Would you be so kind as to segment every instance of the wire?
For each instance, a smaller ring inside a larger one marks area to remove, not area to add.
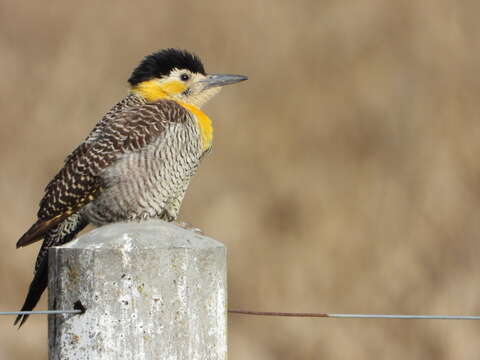
[[[350,314],[316,313],[274,312],[255,311],[245,310],[230,310],[227,312],[234,314],[265,316],[294,317],[334,318],[353,319],[418,319],[441,320],[480,320],[480,316],[462,315],[400,315],[378,314]],[[85,309],[75,309],[73,310],[54,310],[32,311],[22,311],[0,312],[0,315],[35,315],[58,314],[79,314],[85,312]]]
[[[379,319],[420,319],[443,320],[480,320],[480,316],[458,315],[397,315],[375,314],[339,314],[317,313],[298,313],[276,312],[267,312],[243,310],[229,310],[229,313],[246,315],[269,316],[299,317],[307,317],[330,318],[342,318]]]
[[[77,309],[73,310],[52,310],[32,311],[18,311],[4,312],[0,312],[0,315],[35,315],[56,314],[66,314],[64,313],[78,314],[84,312],[80,309]]]

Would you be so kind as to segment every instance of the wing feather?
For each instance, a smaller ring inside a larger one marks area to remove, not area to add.
[[[188,111],[175,102],[168,100],[161,100],[156,102],[128,108],[126,111],[117,114],[116,118],[103,126],[101,134],[97,134],[92,141],[82,143],[66,160],[64,166],[47,186],[38,211],[38,220],[22,237],[17,243],[17,247],[28,245],[42,238],[43,234],[48,230],[95,199],[107,185],[102,181],[101,172],[125,154],[140,151],[164,134],[166,128],[173,123],[181,123],[187,121],[190,115]]]

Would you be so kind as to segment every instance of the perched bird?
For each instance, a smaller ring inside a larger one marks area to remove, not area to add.
[[[185,50],[165,49],[145,57],[129,78],[130,93],[112,108],[96,125],[88,136],[65,160],[63,167],[45,188],[45,193],[40,203],[37,220],[17,243],[17,248],[25,246],[44,238],[37,258],[34,275],[22,311],[33,310],[47,286],[48,248],[68,243],[89,223],[97,226],[118,221],[137,221],[154,218],[170,221],[175,220],[190,180],[205,153],[212,147],[212,122],[199,108],[219,92],[222,86],[246,80],[243,75],[207,75],[199,58]],[[28,315],[19,315],[14,324],[26,322]]]

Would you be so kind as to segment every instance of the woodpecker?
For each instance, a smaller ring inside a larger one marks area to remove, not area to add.
[[[17,242],[17,249],[43,239],[36,261],[33,279],[21,310],[30,312],[36,305],[48,284],[48,248],[70,242],[88,223],[97,226],[120,221],[138,221],[155,218],[170,221],[175,221],[190,180],[204,155],[211,149],[213,130],[211,120],[200,108],[226,85],[236,83],[248,79],[244,75],[207,74],[199,57],[185,50],[165,49],[145,57],[135,69],[128,80],[130,87],[129,94],[112,108],[95,126],[86,138],[65,160],[63,167],[47,185],[38,209],[37,220]],[[29,315],[19,315],[14,322],[21,327]]]

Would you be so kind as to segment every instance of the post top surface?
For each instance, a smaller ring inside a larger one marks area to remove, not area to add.
[[[95,229],[62,246],[65,248],[88,249],[130,249],[135,247],[141,249],[166,248],[212,248],[223,247],[222,243],[210,238],[161,220],[150,220],[139,222],[125,222],[110,224]]]

